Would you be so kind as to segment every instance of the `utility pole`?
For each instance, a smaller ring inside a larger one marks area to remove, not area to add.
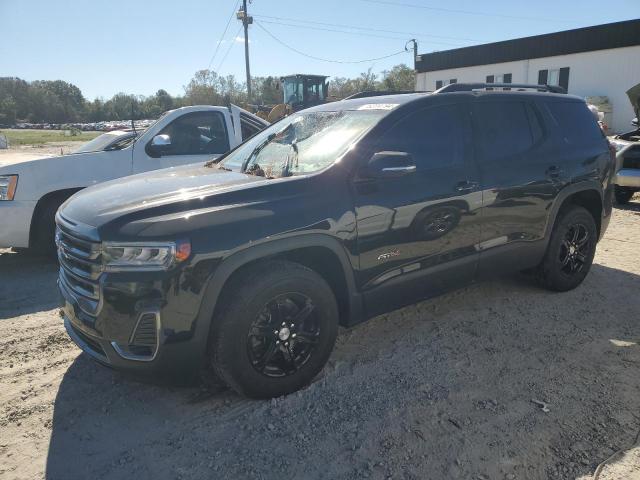
[[[247,0],[243,0],[243,4],[242,9],[237,12],[237,19],[241,20],[243,24],[244,30],[245,59],[246,69],[247,97],[247,102],[249,103],[252,97],[251,80],[249,57],[249,47],[248,26],[253,23],[253,18],[248,15],[247,8]]]
[[[416,39],[412,39],[407,43],[411,42],[413,43],[414,59],[414,70],[418,71],[417,70],[418,48],[418,44]]]

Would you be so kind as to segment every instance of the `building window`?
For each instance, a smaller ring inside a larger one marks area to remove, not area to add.
[[[446,85],[453,84],[457,83],[457,79],[453,78],[455,79],[445,80],[437,80],[436,83],[436,89],[439,89]]]
[[[550,69],[540,70],[538,78],[538,84],[544,85],[544,84],[552,86],[559,86],[563,88],[568,92],[569,78],[570,67],[566,67],[558,69]]]
[[[504,73],[506,74],[488,75],[486,77],[486,83],[511,83],[512,81],[512,74],[510,73]]]

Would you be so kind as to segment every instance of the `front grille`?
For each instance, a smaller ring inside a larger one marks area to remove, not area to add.
[[[637,145],[630,148],[624,152],[623,164],[622,168],[636,169],[640,169],[640,145]]]
[[[56,243],[58,247],[58,257],[60,265],[60,278],[72,293],[86,299],[95,309],[100,299],[100,291],[98,279],[102,272],[100,244],[83,239],[57,227],[56,236]],[[88,302],[80,302],[82,306]]]

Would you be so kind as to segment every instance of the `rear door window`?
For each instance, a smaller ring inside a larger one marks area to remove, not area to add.
[[[410,114],[391,127],[382,137],[377,147],[378,151],[399,151],[411,153],[419,170],[438,168],[462,164],[464,160],[465,128],[466,123],[458,105],[442,105],[429,108]]]
[[[553,127],[558,129],[562,136],[566,144],[573,146],[588,146],[595,145],[602,142],[603,134],[593,116],[585,104],[578,102],[555,102],[547,102],[546,105],[554,123]]]
[[[476,143],[482,158],[486,160],[503,160],[517,157],[531,149],[543,134],[537,117],[527,104],[523,102],[503,101],[492,101],[490,102],[478,102],[474,108],[474,122],[477,135]],[[534,124],[533,128],[529,120]]]

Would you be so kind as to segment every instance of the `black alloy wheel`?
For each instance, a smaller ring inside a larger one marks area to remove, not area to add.
[[[252,365],[258,372],[269,377],[280,377],[293,374],[309,361],[318,343],[320,335],[320,326],[314,313],[315,307],[311,299],[304,294],[292,292],[276,296],[267,303],[249,328],[247,339],[247,351]]]
[[[537,268],[537,275],[544,288],[555,291],[568,291],[580,285],[590,270],[595,253],[598,236],[598,231],[593,215],[582,206],[574,205],[567,205],[559,212],[555,222],[543,261]]]
[[[561,266],[561,271],[568,275],[572,275],[580,272],[585,266],[589,252],[590,245],[589,240],[590,239],[587,227],[579,223],[570,225],[566,232],[564,240],[561,245],[559,259]]]

